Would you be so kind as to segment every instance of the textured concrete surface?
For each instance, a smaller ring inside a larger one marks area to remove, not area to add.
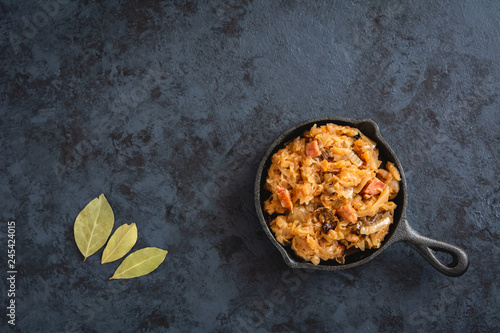
[[[24,332],[399,332],[492,332],[499,329],[499,245],[500,3],[496,1],[335,1],[173,1],[167,2],[49,1],[47,5],[29,1],[0,0],[0,198],[2,290],[1,330]],[[471,266],[464,276],[450,279],[435,270],[404,243],[394,245],[365,266],[342,272],[297,271],[289,269],[261,230],[253,208],[253,183],[257,164],[269,144],[285,129],[305,119],[328,115],[374,119],[403,164],[409,187],[408,220],[422,234],[462,246],[470,256]],[[133,280],[107,281],[120,262],[100,265],[100,252],[83,263],[73,238],[73,222],[79,211],[98,194],[105,193],[117,217],[115,227],[135,221],[140,235],[134,250],[151,245],[170,250],[166,260],[153,274]],[[16,327],[7,324],[7,221],[16,220]]]

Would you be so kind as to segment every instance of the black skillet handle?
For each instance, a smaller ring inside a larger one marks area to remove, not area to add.
[[[469,260],[467,254],[459,247],[450,244],[423,236],[411,227],[406,219],[402,219],[399,223],[403,224],[398,239],[408,244],[416,250],[435,268],[442,273],[449,276],[456,277],[460,276],[465,273],[469,265]],[[450,264],[444,264],[436,257],[435,252],[439,251],[447,253],[451,255],[453,260]]]

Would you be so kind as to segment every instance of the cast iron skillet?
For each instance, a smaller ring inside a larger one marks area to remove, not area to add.
[[[333,271],[347,269],[364,264],[373,259],[392,244],[402,241],[408,244],[416,250],[435,268],[443,274],[456,277],[465,273],[469,265],[467,254],[459,247],[423,236],[413,229],[409,224],[406,217],[407,189],[404,173],[397,156],[382,137],[376,123],[369,119],[352,119],[336,117],[325,117],[308,120],[292,127],[277,138],[266,152],[258,168],[255,185],[254,195],[257,214],[265,233],[281,253],[286,263],[293,268],[304,268]],[[273,154],[285,146],[288,142],[301,135],[315,124],[320,126],[328,123],[334,123],[358,128],[362,133],[376,142],[381,160],[394,162],[401,175],[400,190],[398,196],[393,200],[397,205],[394,215],[394,221],[380,248],[367,250],[347,255],[345,259],[345,264],[338,264],[335,260],[321,261],[319,265],[314,265],[297,256],[290,246],[284,247],[276,240],[268,223],[273,219],[264,211],[264,201],[271,195],[265,188],[267,171],[271,164]],[[450,254],[452,258],[452,263],[445,264],[436,257],[436,250]]]

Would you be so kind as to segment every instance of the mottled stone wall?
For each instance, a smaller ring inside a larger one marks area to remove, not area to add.
[[[498,267],[500,222],[499,163],[500,2],[494,1],[206,1],[54,1],[46,3],[0,0],[0,174],[1,268],[6,266],[7,221],[16,220],[17,254],[16,332],[249,332],[435,332],[492,332],[499,329]],[[365,266],[342,272],[296,271],[287,267],[260,227],[253,207],[253,182],[258,163],[270,143],[287,128],[306,119],[327,115],[373,119],[402,162],[409,187],[408,219],[423,234],[461,246],[468,252],[472,266],[461,278],[449,278],[437,272],[407,245],[396,244]],[[140,232],[136,249],[153,245],[170,250],[164,263],[153,274],[133,280],[107,281],[120,262],[101,265],[98,254],[83,262],[73,238],[73,221],[80,210],[98,194],[105,193],[117,217],[116,226],[135,221]],[[2,277],[2,306],[5,310],[7,281]],[[1,326],[9,326],[2,310]]]

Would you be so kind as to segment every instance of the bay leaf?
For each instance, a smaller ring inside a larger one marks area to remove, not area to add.
[[[76,243],[80,251],[84,257],[84,261],[90,256],[99,250],[106,242],[112,230],[114,223],[114,215],[112,209],[103,193],[97,198],[93,199],[78,215],[75,221],[74,228],[74,234]]]
[[[102,256],[101,263],[107,263],[115,261],[121,258],[130,251],[135,244],[137,240],[137,228],[135,223],[129,224],[124,224],[117,229],[113,234],[109,240],[103,252]]]
[[[127,279],[142,276],[148,274],[156,269],[164,260],[168,251],[153,247],[147,247],[134,252],[125,258],[110,279]]]

